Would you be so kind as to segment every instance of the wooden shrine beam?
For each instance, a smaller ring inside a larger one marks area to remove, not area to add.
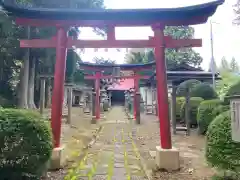
[[[23,18],[17,17],[15,21],[17,25],[24,25],[38,27],[44,27],[61,26],[65,27],[67,26],[69,27],[73,26],[80,27],[99,27],[99,28],[108,26],[110,25],[116,27],[126,27],[147,26],[151,26],[155,24],[159,23],[159,19],[158,21],[140,20],[132,21],[126,20],[113,21],[105,20],[59,20],[35,19]],[[192,25],[204,23],[207,21],[208,17],[203,15],[201,16],[187,19],[180,20],[176,20],[174,19],[165,21],[161,20],[161,24],[163,24],[166,26],[177,26]]]
[[[106,75],[102,75],[97,78],[104,79],[115,79],[113,78],[118,79],[134,79],[135,77],[139,77],[141,79],[149,79],[150,77],[151,76],[140,75],[126,76],[118,76]],[[88,75],[83,78],[88,79],[94,80],[95,78],[96,80],[96,76],[92,75]]]
[[[75,40],[68,38],[67,47],[71,49],[74,45],[77,48],[154,48],[155,46],[154,41],[153,39],[147,40],[112,40],[114,39],[108,40]],[[168,48],[173,48],[194,47],[201,47],[202,45],[202,40],[200,39],[177,39],[179,40],[168,38],[170,37],[165,37],[165,47]],[[51,48],[56,47],[56,41],[54,41],[54,37],[53,39],[45,40],[38,39],[26,40],[20,40],[20,47],[25,48]]]
[[[125,66],[124,67],[120,65],[119,68],[120,66],[121,70],[129,70],[133,71],[137,70],[138,71],[151,70],[153,69],[153,65],[149,65],[143,64],[140,66],[135,66],[133,65],[135,64],[131,64],[134,66]],[[95,71],[104,70],[102,71],[110,69],[114,68],[111,66],[104,66],[100,67],[96,65],[81,65],[81,69],[84,70],[90,70]]]

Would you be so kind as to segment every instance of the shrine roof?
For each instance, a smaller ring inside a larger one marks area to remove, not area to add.
[[[137,69],[135,70],[140,69],[151,69],[155,64],[154,60],[153,62],[142,64],[106,64],[108,65],[103,64],[99,64],[89,63],[83,62],[79,63],[80,67],[80,69],[84,69],[101,70],[111,69],[113,68],[120,67],[122,71],[123,70],[132,70]]]
[[[134,88],[134,80],[132,79],[125,79],[123,81],[122,79],[119,83],[115,83],[107,88],[109,89],[107,90],[117,91],[115,90],[122,91],[126,91],[132,88]]]
[[[185,80],[194,79],[202,81],[211,81],[212,79],[212,72],[200,71],[173,71],[169,70],[171,71],[167,71],[167,80],[176,83],[174,84],[179,84]],[[156,73],[154,73],[151,78],[144,82],[147,84],[156,83]],[[219,73],[215,73],[215,79],[220,81],[221,77]]]
[[[143,9],[77,9],[59,9],[37,8],[33,8],[19,7],[21,6],[11,4],[9,0],[1,0],[2,7],[11,15],[16,16],[21,18],[34,19],[56,20],[69,21],[101,21],[100,25],[108,24],[108,22],[112,22],[114,24],[118,24],[125,23],[125,25],[151,25],[154,23],[162,22],[166,25],[188,25],[205,23],[209,17],[214,14],[218,6],[224,3],[224,0],[215,0],[215,1],[203,4],[185,7],[171,8],[165,8]]]

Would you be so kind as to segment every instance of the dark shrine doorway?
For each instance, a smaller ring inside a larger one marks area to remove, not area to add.
[[[112,96],[111,97],[111,101],[112,105],[124,105],[125,101],[125,96],[124,91],[120,90],[113,90],[115,91],[111,91]]]

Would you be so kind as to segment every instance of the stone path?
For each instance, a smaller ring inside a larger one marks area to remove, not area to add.
[[[134,143],[132,139],[132,127],[128,120],[122,107],[114,107],[108,115],[107,120],[103,122],[103,128],[97,139],[95,144],[86,152],[83,159],[79,162],[75,164],[74,168],[70,169],[70,170],[65,178],[67,180],[119,180],[147,180],[140,164],[139,154]]]

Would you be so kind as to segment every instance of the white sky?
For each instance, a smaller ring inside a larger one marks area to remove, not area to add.
[[[226,1],[223,5],[219,7],[217,11],[212,18],[212,21],[219,23],[217,24],[213,24],[214,57],[217,64],[219,64],[222,57],[225,56],[228,61],[234,56],[240,64],[240,26],[238,27],[232,24],[232,20],[234,19],[233,6],[237,0],[224,0]],[[185,6],[190,5],[199,4],[211,1],[212,0],[144,0],[105,0],[105,7],[113,9],[121,9],[148,8],[167,8]],[[195,38],[202,38],[203,42],[203,47],[195,49],[202,55],[203,59],[202,67],[207,70],[208,68],[211,57],[210,42],[210,23],[209,23],[194,26],[195,30]],[[119,52],[115,49],[108,49],[108,53],[103,49],[99,49],[97,53],[92,49],[86,49],[85,52],[81,56],[84,61],[91,61],[95,57],[99,57],[108,58],[114,60],[119,64],[124,63],[124,57],[127,49],[123,49]],[[132,28],[116,28],[116,39],[144,39],[153,34],[150,27],[134,27]],[[83,39],[103,39],[98,36],[89,28],[83,28],[81,31],[80,38]]]

